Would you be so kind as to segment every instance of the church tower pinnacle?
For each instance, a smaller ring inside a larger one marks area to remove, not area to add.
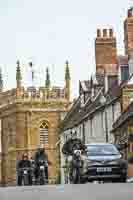
[[[46,69],[46,75],[45,86],[46,88],[50,88],[50,76],[48,66]]]
[[[70,77],[69,64],[67,60],[65,64],[66,65],[65,72],[65,96],[69,102],[70,98]]]
[[[16,74],[17,88],[21,88],[21,83],[22,77],[21,76],[20,63],[18,59],[17,64]]]

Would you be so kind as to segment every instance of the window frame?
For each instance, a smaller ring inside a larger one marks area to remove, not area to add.
[[[42,121],[40,124],[39,129],[39,134],[40,138],[39,136],[40,144],[44,145],[49,143],[49,126],[47,122],[46,121]]]

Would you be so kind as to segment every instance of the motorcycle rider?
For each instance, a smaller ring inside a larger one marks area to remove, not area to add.
[[[38,151],[35,153],[35,168],[34,175],[35,173],[35,178],[37,181],[39,174],[39,162],[40,160],[47,161],[48,164],[50,164],[52,163],[48,161],[48,158],[46,153],[44,147],[40,147],[36,150]],[[46,181],[48,184],[48,165],[45,166],[45,171]]]
[[[22,171],[20,171],[24,168],[29,168],[30,170],[31,166],[31,163],[29,159],[28,160],[28,156],[25,152],[22,156],[22,158],[19,162],[18,160],[17,168],[18,172],[19,170],[17,183],[20,187],[22,184],[23,176],[22,175]],[[32,185],[32,177],[30,172],[28,175],[28,179],[29,185]]]
[[[82,175],[86,169],[86,157],[87,159],[85,151],[85,147],[83,145],[82,149],[80,149],[75,145],[73,148],[73,152],[72,156],[69,156],[68,161],[69,159],[70,174],[70,181],[74,182],[73,181],[73,171],[76,167],[77,171],[77,172],[80,177],[80,180]]]

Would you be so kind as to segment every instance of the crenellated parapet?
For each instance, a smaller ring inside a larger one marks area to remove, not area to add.
[[[21,102],[56,102],[67,102],[67,99],[65,97],[65,89],[63,88],[57,87],[53,87],[48,89],[45,87],[38,87],[40,88],[34,87],[26,87],[28,88],[21,87],[21,90],[18,97],[17,89],[15,89],[15,88],[1,93],[0,96],[0,108],[3,107],[13,104],[20,101]]]
[[[33,87],[29,87],[27,88],[23,88],[22,92],[21,93],[21,99],[33,99],[31,100],[36,99],[44,100],[49,99],[49,100],[51,99],[52,100],[65,99],[65,90],[63,88],[57,87],[53,87],[48,89],[45,87],[38,87],[40,88]]]

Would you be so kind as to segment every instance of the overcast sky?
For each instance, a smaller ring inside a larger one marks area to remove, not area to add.
[[[15,87],[16,82],[15,81],[16,60],[19,59],[22,64],[23,73],[24,77],[23,78],[24,84],[29,85],[32,83],[28,78],[28,67],[27,63],[32,59],[36,73],[36,79],[35,83],[43,85],[45,82],[45,70],[47,66],[50,68],[51,79],[53,84],[63,86],[64,82],[64,64],[67,58],[70,63],[70,69],[72,82],[71,84],[72,96],[74,97],[78,95],[78,86],[79,80],[85,80],[89,78],[91,73],[95,73],[95,65],[94,42],[97,27],[113,27],[117,37],[118,52],[123,55],[123,21],[127,14],[127,9],[133,4],[133,0],[58,0],[0,0],[0,65],[2,69],[5,88]]]

